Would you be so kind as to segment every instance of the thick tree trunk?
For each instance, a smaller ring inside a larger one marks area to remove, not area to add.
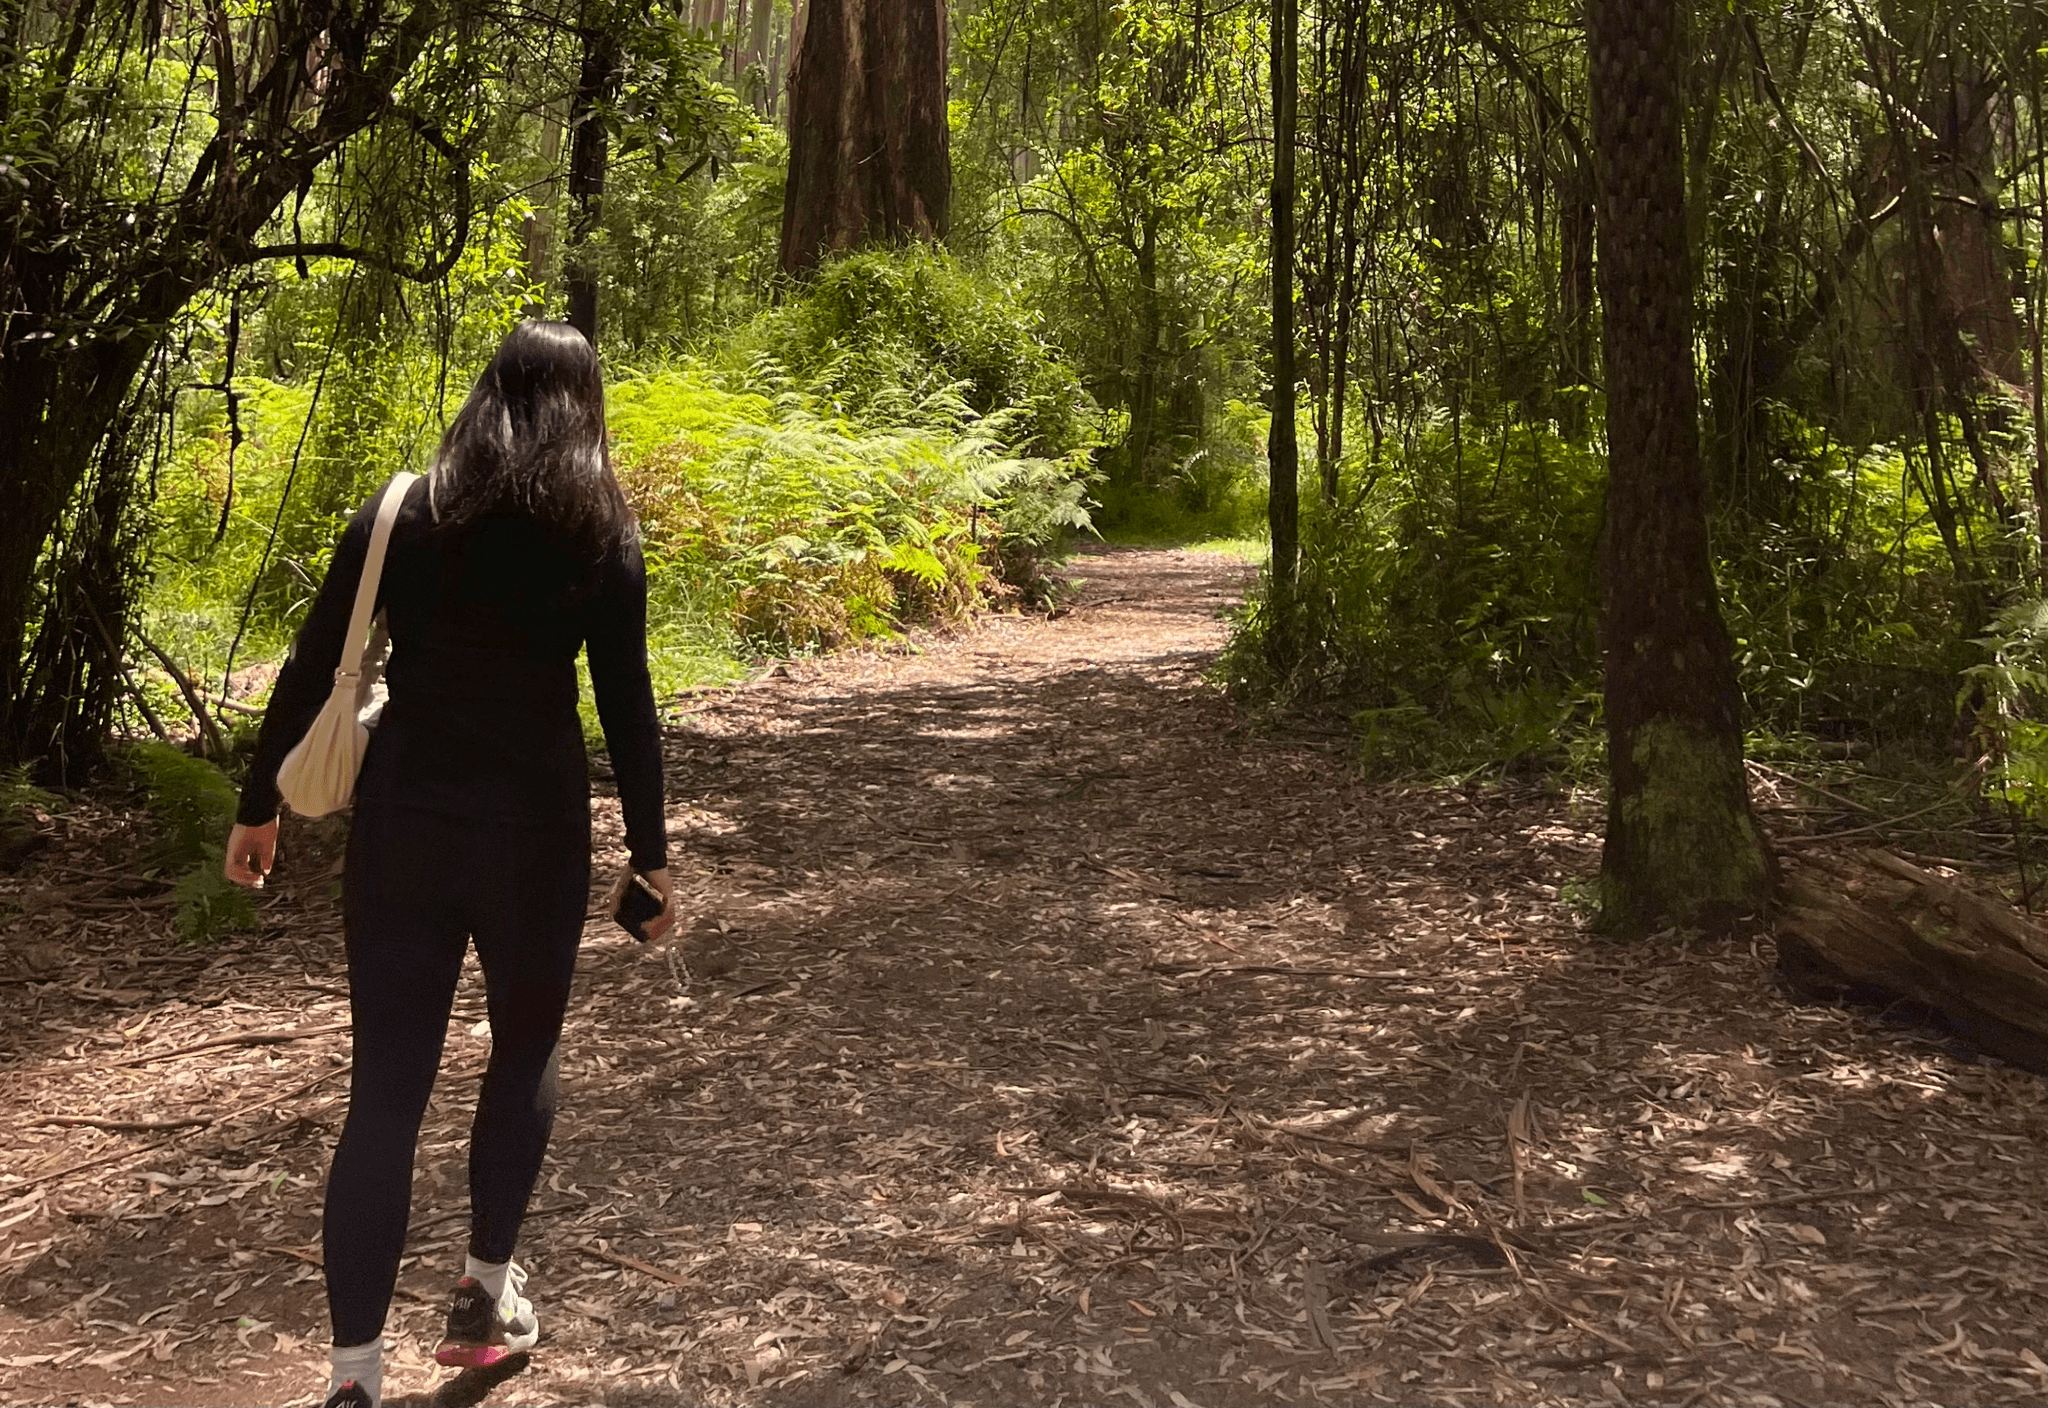
[[[1299,458],[1296,421],[1296,362],[1294,300],[1295,214],[1295,153],[1298,89],[1298,0],[1275,0],[1271,29],[1270,70],[1274,120],[1274,159],[1271,194],[1271,311],[1272,415],[1268,440],[1270,561],[1269,592],[1275,617],[1273,640],[1287,662],[1291,664],[1299,513]]]
[[[788,82],[790,150],[780,257],[783,273],[800,278],[828,255],[867,245],[944,237],[948,230],[951,178],[946,97],[947,26],[944,0],[810,0]]]
[[[43,757],[51,707],[62,709],[63,699],[45,700],[27,686],[25,652],[36,602],[39,560],[73,495],[90,471],[96,449],[115,424],[133,380],[154,347],[149,338],[138,336],[91,343],[54,358],[23,345],[0,364],[0,504],[0,767]]]
[[[1681,6],[1678,0],[1592,0],[1588,8],[1595,143],[1599,160],[1599,243],[1610,459],[1603,558],[1603,610],[1610,789],[1602,878],[1602,928],[1633,937],[1676,926],[1721,931],[1764,907],[1776,876],[1749,808],[1741,750],[1741,700],[1708,552],[1694,363],[1681,127]]]

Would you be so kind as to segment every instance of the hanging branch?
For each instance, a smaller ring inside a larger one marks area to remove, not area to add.
[[[251,578],[236,631],[228,649],[223,670],[222,697],[232,694],[232,675],[235,658],[250,623],[261,582],[271,560],[301,464],[302,455],[318,408],[337,343],[341,322],[338,314],[332,325],[320,372],[316,380],[303,423],[257,569]],[[353,286],[358,266],[352,264],[341,294],[344,300]]]

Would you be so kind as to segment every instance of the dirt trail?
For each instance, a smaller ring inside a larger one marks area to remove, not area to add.
[[[1585,937],[1561,893],[1597,863],[1597,819],[1583,803],[1531,790],[1369,788],[1332,741],[1261,738],[1203,681],[1244,571],[1220,556],[1117,551],[1081,560],[1078,604],[1060,621],[1008,619],[909,651],[792,663],[745,687],[690,698],[669,737],[677,869],[700,925],[676,952],[641,950],[593,923],[565,1050],[564,1112],[524,1249],[547,1338],[528,1370],[497,1385],[447,1378],[426,1361],[463,1242],[462,1138],[486,1039],[467,979],[427,1132],[387,1376],[394,1402],[603,1403],[1112,1402],[2025,1402],[2044,1396],[2043,1097],[2036,1078],[1963,1061],[1920,1032],[1784,1002],[1768,985],[1769,945],[1610,948]],[[20,1116],[0,1137],[0,1402],[303,1403],[325,1362],[316,1200],[339,1110],[340,1034],[168,1056],[197,1040],[343,1021],[335,914],[316,844],[270,902],[267,934],[194,954],[163,937],[165,910],[103,897],[81,834],[58,872],[46,858],[0,887],[26,914],[0,930],[0,973],[21,1017],[0,1046],[0,1094]],[[58,1114],[193,1128],[100,1129],[36,1124]],[[616,843],[616,805],[599,802],[600,837]]]

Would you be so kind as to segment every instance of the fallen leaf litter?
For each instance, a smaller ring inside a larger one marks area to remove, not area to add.
[[[668,735],[677,876],[697,925],[677,950],[642,950],[593,921],[564,1052],[564,1109],[524,1246],[547,1335],[530,1368],[491,1391],[492,1403],[1259,1402],[2020,1403],[2043,1398],[2042,1084],[1865,1013],[1791,1005],[1770,985],[1770,943],[1607,946],[1585,935],[1566,895],[1597,867],[1598,815],[1586,799],[1510,787],[1451,790],[1365,786],[1328,742],[1251,734],[1202,678],[1243,571],[1212,555],[1119,551],[1081,560],[1084,590],[1065,620],[1008,619],[902,650],[786,664],[740,688],[685,699]],[[266,933],[201,951],[173,945],[164,908],[110,869],[133,821],[83,803],[52,820],[63,842],[0,885],[23,915],[0,932],[0,979],[18,1014],[0,1044],[0,1081],[17,1116],[0,1135],[0,1397],[9,1402],[310,1402],[325,1363],[317,1200],[347,1085],[338,921],[316,836],[264,906]],[[488,1037],[474,972],[466,975],[420,1154],[412,1238],[391,1323],[390,1402],[421,1402],[445,1377],[427,1361],[465,1238],[463,1141]],[[616,803],[598,802],[598,835],[617,864]]]

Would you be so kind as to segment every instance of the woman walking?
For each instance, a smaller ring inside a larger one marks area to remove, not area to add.
[[[557,1049],[588,900],[590,840],[585,748],[577,712],[576,652],[583,646],[621,798],[632,865],[663,898],[663,913],[646,928],[656,938],[675,922],[666,866],[660,740],[645,651],[645,578],[635,522],[608,464],[599,362],[588,342],[567,324],[527,321],[512,330],[448,429],[432,472],[404,494],[376,598],[390,630],[389,697],[358,780],[342,888],[355,1056],[347,1119],[327,1185],[322,1242],[334,1344],[327,1408],[378,1408],[383,1328],[403,1250],[417,1132],[434,1082],[464,951],[472,939],[483,971],[492,1043],[470,1138],[470,1248],[435,1359],[451,1366],[486,1367],[535,1344],[539,1328],[512,1255],[557,1108]],[[279,764],[318,714],[331,686],[375,520],[375,499],[350,524],[273,692],[227,851],[228,878],[258,886],[275,858]]]

